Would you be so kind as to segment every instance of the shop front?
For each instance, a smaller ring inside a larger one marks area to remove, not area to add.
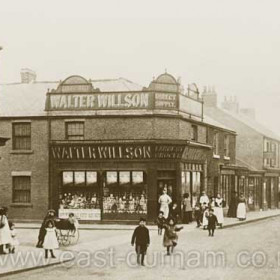
[[[57,210],[60,218],[66,218],[72,211],[80,220],[90,222],[110,221],[115,222],[119,221],[134,222],[141,217],[146,217],[149,222],[154,221],[158,213],[159,206],[158,199],[165,187],[173,201],[180,205],[184,193],[190,193],[193,201],[199,194],[203,185],[204,159],[205,149],[191,147],[186,143],[161,143],[151,142],[141,143],[124,141],[123,143],[76,143],[56,142],[51,144],[50,149],[51,170],[50,202],[51,207]]]

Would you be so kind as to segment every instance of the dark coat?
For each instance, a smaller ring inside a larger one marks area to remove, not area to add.
[[[233,195],[230,202],[229,207],[228,213],[227,216],[229,217],[236,218],[237,213],[237,209],[238,199],[236,195]]]
[[[156,223],[159,229],[160,227],[162,229],[165,223],[166,223],[166,219],[163,217],[162,218],[158,217],[156,221]]]
[[[133,235],[132,236],[131,243],[132,245],[136,244],[136,246],[139,245],[143,246],[147,245],[146,246],[150,244],[150,240],[149,231],[146,226],[138,226],[134,231]]]
[[[211,217],[210,215],[206,218],[208,218],[208,229],[215,229],[216,227],[216,225],[218,222],[216,215],[213,214]]]

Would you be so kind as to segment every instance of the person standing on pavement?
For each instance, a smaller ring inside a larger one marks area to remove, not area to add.
[[[171,218],[176,222],[174,223],[178,223],[181,219],[181,208],[179,208],[176,202],[174,202],[170,210],[170,217],[168,218]]]
[[[207,218],[208,220],[208,224],[207,229],[208,227],[209,236],[214,236],[214,232],[216,228],[216,225],[218,222],[216,215],[214,213],[214,209],[210,209],[209,212],[209,214]]]
[[[241,194],[238,201],[239,203],[238,202],[237,213],[237,218],[241,221],[247,220],[246,219],[246,202],[245,198],[243,194]]]
[[[136,227],[132,236],[131,243],[131,244],[133,247],[135,243],[135,248],[137,255],[137,264],[144,266],[144,260],[147,250],[148,247],[150,243],[150,239],[149,232],[148,228],[144,225],[146,225],[146,221],[144,218],[140,218],[139,225],[140,226]]]
[[[189,197],[189,193],[185,193],[184,196],[183,203],[182,201],[183,215],[183,223],[188,224],[191,222],[192,222],[192,212],[191,201]]]
[[[7,216],[8,209],[5,207],[1,207],[0,210],[0,254],[7,254],[11,245],[12,241],[11,233]]]
[[[237,194],[235,191],[231,193],[231,198],[229,206],[229,210],[228,211],[227,216],[231,218],[236,218],[237,212],[237,205],[238,201]]]
[[[44,237],[43,247],[45,250],[45,258],[48,258],[48,251],[50,251],[51,255],[52,258],[56,258],[53,252],[54,249],[58,249],[59,247],[59,246],[56,234],[56,230],[55,225],[53,220],[48,220],[46,223],[46,233]]]
[[[218,223],[218,225],[222,228],[223,223],[224,223],[223,206],[223,198],[221,198],[220,194],[217,194],[217,198],[216,196],[215,201],[214,214],[216,215]]]
[[[160,210],[158,211],[162,211],[164,213],[163,215],[166,220],[169,216],[169,206],[172,202],[172,201],[171,197],[167,194],[167,188],[164,188],[163,190],[163,194],[160,196],[158,201],[160,205]]]
[[[55,210],[51,210],[53,209],[49,210],[48,210],[47,214],[44,219],[41,225],[41,227],[39,231],[38,240],[36,247],[38,248],[42,248],[43,246],[44,239],[46,234],[46,226],[47,228],[46,222],[50,220],[54,221],[56,219],[55,214]]]
[[[204,211],[205,208],[209,206],[209,197],[207,196],[205,191],[203,191],[199,201],[202,209]]]

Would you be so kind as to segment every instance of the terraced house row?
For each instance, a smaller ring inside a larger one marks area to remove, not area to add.
[[[54,208],[62,218],[73,212],[84,222],[128,222],[138,220],[139,216],[146,216],[149,222],[153,222],[159,210],[158,197],[166,187],[174,202],[180,204],[184,193],[189,193],[194,204],[203,189],[211,196],[221,192],[228,206],[233,190],[245,193],[251,209],[278,207],[279,165],[279,141],[270,134],[263,134],[256,132],[259,136],[245,142],[237,126],[232,125],[233,116],[225,110],[218,109],[213,92],[204,92],[201,96],[196,86],[192,83],[185,91],[178,80],[168,73],[163,74],[144,87],[122,78],[117,79],[95,80],[86,79],[80,76],[71,76],[59,82],[38,82],[34,72],[24,68],[22,72],[22,82],[2,85],[0,91],[0,136],[7,141],[5,146],[0,148],[1,160],[0,203],[9,207],[11,218],[21,220],[40,220],[48,208]],[[266,165],[253,166],[255,151],[258,158],[262,156]],[[240,153],[249,149],[238,145],[250,145],[257,145],[250,150],[252,163],[248,154],[241,157]],[[263,143],[272,143],[265,145],[267,151],[263,151]],[[225,115],[220,117],[219,111]],[[271,167],[274,162],[277,166]]]

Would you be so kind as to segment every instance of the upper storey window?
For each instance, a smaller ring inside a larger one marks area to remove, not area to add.
[[[26,123],[22,122],[24,123],[14,123],[13,126],[13,149],[16,150],[30,150],[31,148],[31,123]]]
[[[84,122],[67,122],[66,125],[66,139],[69,140],[84,140]]]

